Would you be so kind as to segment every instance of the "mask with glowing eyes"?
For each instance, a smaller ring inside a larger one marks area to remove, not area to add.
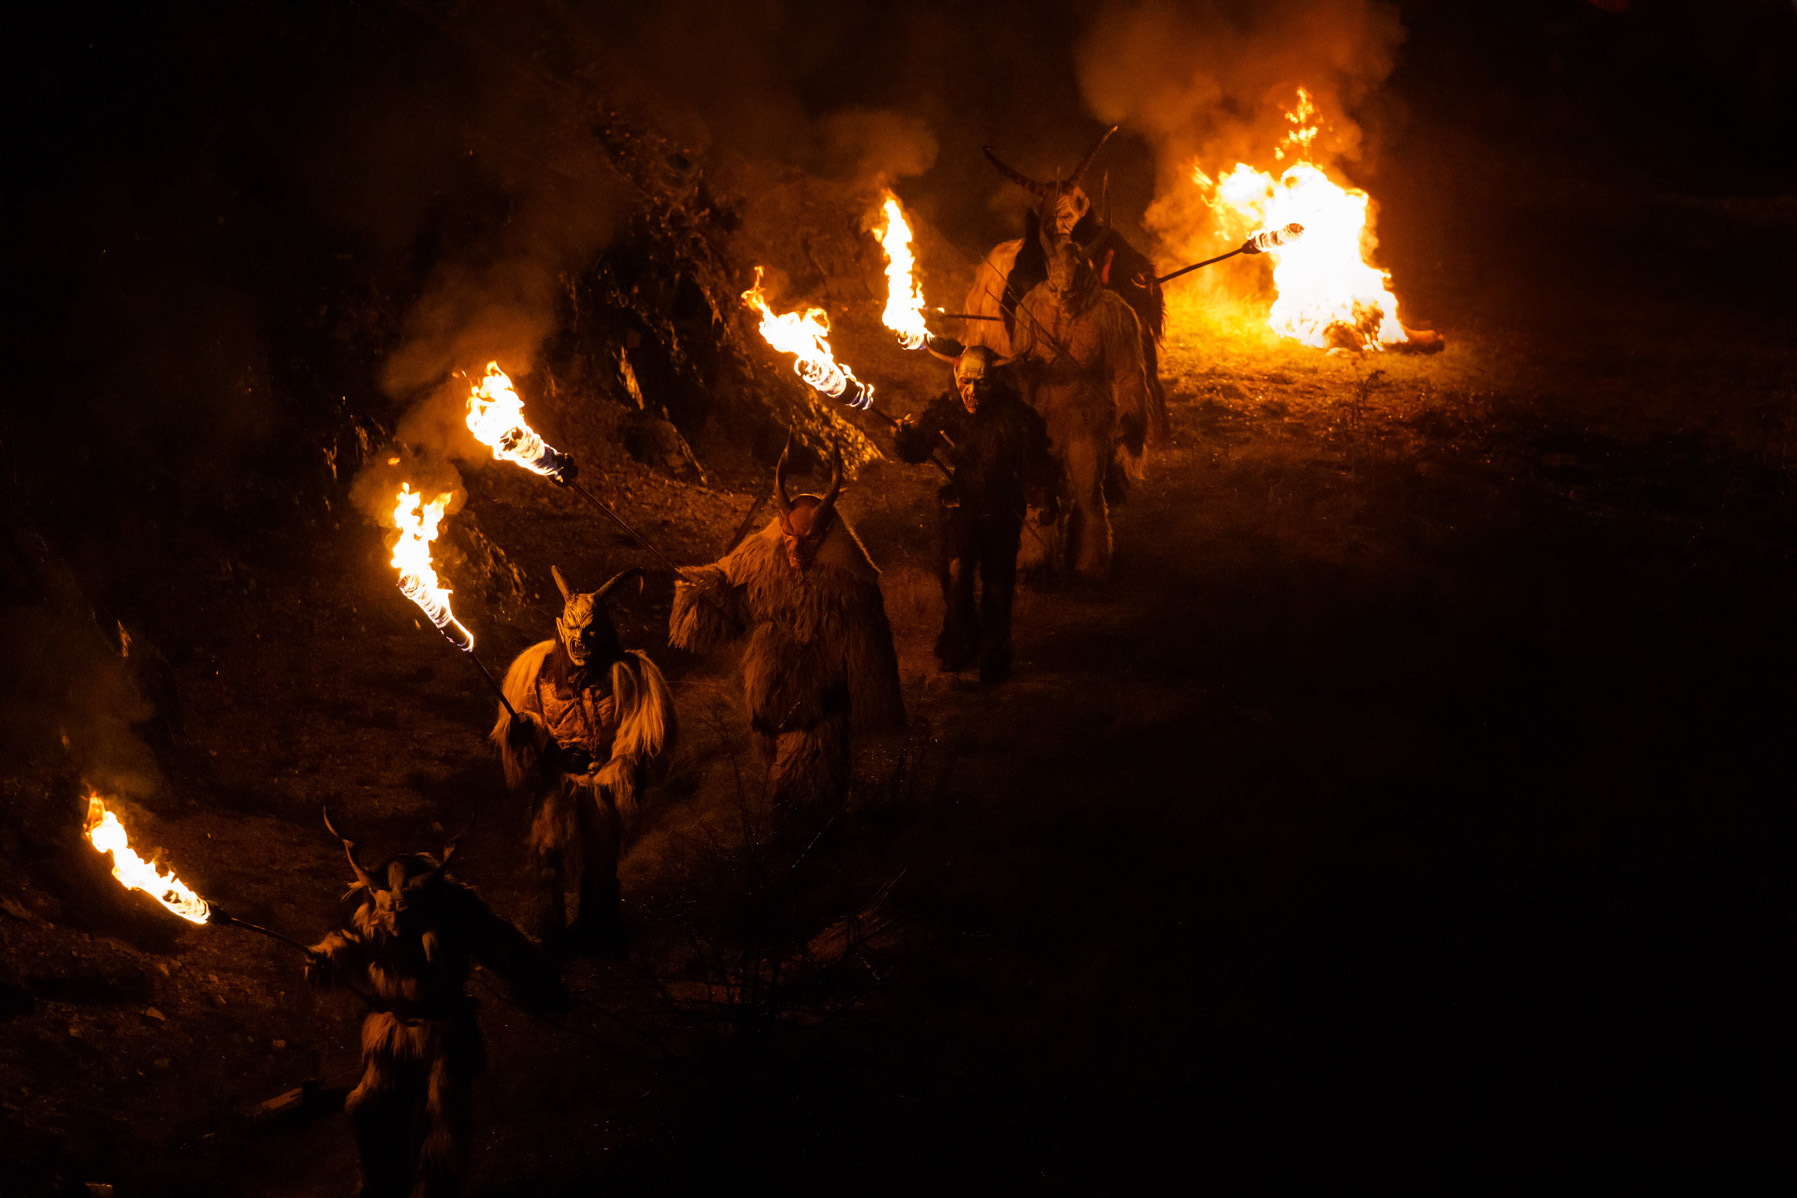
[[[606,595],[617,585],[633,578],[642,586],[642,570],[634,568],[620,572],[596,591],[583,593],[573,591],[556,567],[552,567],[552,576],[564,599],[564,613],[556,622],[558,636],[568,656],[578,668],[605,666],[623,656],[617,634],[604,601]]]
[[[955,387],[968,414],[977,414],[979,408],[991,394],[992,372],[997,355],[987,346],[973,346],[968,348],[955,360],[954,369]]]
[[[823,497],[809,494],[789,498],[786,487],[785,474],[791,442],[791,435],[776,467],[774,492],[783,544],[789,564],[797,571],[807,569],[828,536],[835,519],[835,506],[842,489],[842,463],[839,443],[833,447],[831,480]]]

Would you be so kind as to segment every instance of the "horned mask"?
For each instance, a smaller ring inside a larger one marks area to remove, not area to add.
[[[1100,149],[1116,131],[1117,126],[1112,126],[1103,133],[1064,183],[1058,176],[1053,182],[1043,182],[1022,174],[1000,159],[991,147],[984,147],[983,152],[999,171],[1008,179],[1029,191],[1040,201],[1052,199],[1053,203],[1044,207],[1044,227],[1061,236],[1068,236],[1091,208],[1091,201],[1082,185],[1084,177]]]
[[[1099,282],[1092,256],[1109,231],[1108,214],[1089,240],[1082,243],[1067,234],[1055,233],[1052,223],[1055,192],[1044,196],[1040,212],[1039,236],[1046,256],[1048,290],[1063,304],[1077,310],[1085,307]]]
[[[604,601],[606,595],[619,584],[634,578],[642,589],[643,571],[639,568],[627,569],[614,576],[596,591],[583,593],[572,590],[556,567],[552,567],[552,576],[564,600],[564,613],[556,622],[558,636],[569,657],[577,667],[604,665],[623,657],[617,634]]]
[[[833,446],[831,479],[823,496],[805,494],[789,498],[786,487],[785,474],[791,443],[791,434],[776,467],[774,492],[784,547],[790,565],[797,571],[807,569],[826,540],[836,517],[836,504],[842,489],[842,462],[839,443]]]
[[[366,917],[373,930],[397,937],[407,930],[414,904],[442,877],[460,841],[472,829],[473,819],[455,836],[447,838],[438,857],[423,852],[399,854],[388,859],[378,872],[384,879],[384,886],[360,861],[357,843],[336,830],[327,806],[323,810],[325,827],[342,842],[367,912]]]

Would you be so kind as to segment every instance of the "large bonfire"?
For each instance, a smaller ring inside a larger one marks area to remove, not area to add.
[[[1216,220],[1218,241],[1238,243],[1254,233],[1296,223],[1303,226],[1303,237],[1268,251],[1276,294],[1267,322],[1275,333],[1314,347],[1376,350],[1406,342],[1410,338],[1399,321],[1397,299],[1389,289],[1389,274],[1364,260],[1373,243],[1367,224],[1370,199],[1366,192],[1339,184],[1309,155],[1319,127],[1316,110],[1308,93],[1300,87],[1297,106],[1285,115],[1292,127],[1275,150],[1275,162],[1294,159],[1278,176],[1241,162],[1213,177],[1194,162],[1190,172]]]

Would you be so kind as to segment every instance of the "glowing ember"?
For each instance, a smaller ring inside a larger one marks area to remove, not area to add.
[[[1290,152],[1300,159],[1276,177],[1241,162],[1214,180],[1194,165],[1191,178],[1204,192],[1221,225],[1221,240],[1238,242],[1255,233],[1295,223],[1302,226],[1302,237],[1266,250],[1273,265],[1277,296],[1267,320],[1274,332],[1317,348],[1342,347],[1373,350],[1409,340],[1399,320],[1396,297],[1388,290],[1389,274],[1363,261],[1369,196],[1364,191],[1342,187],[1305,157],[1316,134],[1315,113],[1307,93],[1300,89],[1298,109],[1286,115],[1294,125],[1275,154],[1282,159]]]
[[[493,361],[488,364],[486,375],[474,388],[467,405],[466,424],[478,441],[492,449],[494,459],[511,461],[535,472],[561,481],[565,466],[562,455],[550,446],[523,420],[521,400],[508,376]]]
[[[830,398],[843,398],[850,406],[864,408],[872,403],[873,387],[858,380],[847,367],[838,364],[828,343],[829,324],[825,312],[817,307],[779,316],[772,312],[761,289],[763,270],[758,265],[754,288],[741,294],[745,305],[760,314],[760,334],[774,349],[796,355],[795,370],[807,384]]]
[[[924,346],[928,336],[923,317],[924,298],[914,276],[915,260],[911,247],[913,236],[895,196],[886,191],[883,209],[887,222],[885,228],[876,232],[888,260],[886,271],[889,287],[888,299],[882,317],[884,324],[895,332],[906,349],[914,350]]]
[[[399,588],[429,619],[464,651],[472,651],[474,636],[454,617],[449,600],[450,591],[439,583],[431,559],[430,544],[437,538],[441,521],[451,497],[450,493],[441,494],[428,504],[424,504],[421,495],[410,491],[409,484],[403,484],[392,517],[401,535],[394,547],[391,562],[400,572]]]
[[[115,814],[107,809],[103,799],[95,792],[89,790],[85,834],[97,850],[112,855],[112,875],[127,888],[144,891],[177,916],[196,924],[206,924],[210,915],[209,905],[171,872],[164,874],[130,848],[127,835]]]

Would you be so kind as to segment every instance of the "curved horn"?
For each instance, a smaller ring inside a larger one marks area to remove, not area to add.
[[[599,588],[596,593],[596,597],[602,599],[616,586],[634,577],[638,584],[640,595],[644,584],[644,570],[640,567],[632,567],[616,574]]]
[[[551,570],[553,578],[565,602],[572,598],[573,592],[561,574],[558,567],[552,566]]]
[[[792,503],[786,489],[785,476],[786,467],[794,433],[789,429],[789,435],[776,466],[772,496],[782,516],[790,515],[792,509]]]
[[[330,816],[327,803],[322,807],[324,823],[327,829],[343,843],[347,858],[360,884],[371,893],[378,889],[374,884],[370,876],[359,861],[356,843],[343,835],[336,829]]]
[[[1032,179],[1020,173],[1000,159],[991,147],[982,147],[983,153],[994,166],[1009,180],[1036,195],[1053,194],[1056,189],[1047,184]]]
[[[1078,186],[1099,151],[1118,129],[1118,125],[1112,125],[1101,135],[1076,168],[1064,186],[1064,190],[1070,190]]]
[[[833,446],[830,481],[819,505],[819,509],[814,519],[813,528],[823,528],[834,511],[835,505],[842,489],[842,458],[839,439],[833,439]]]

